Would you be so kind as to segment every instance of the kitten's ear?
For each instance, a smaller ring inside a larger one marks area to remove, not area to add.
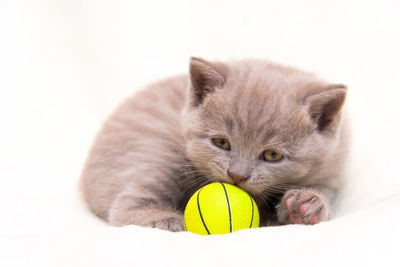
[[[317,93],[311,95],[306,98],[306,104],[308,108],[309,113],[312,119],[317,125],[319,131],[323,131],[330,128],[338,118],[346,97],[347,89],[346,85],[339,84],[335,84],[327,87]]]
[[[197,105],[201,104],[205,96],[209,93],[214,91],[215,89],[220,88],[225,84],[226,78],[226,70],[222,64],[212,63],[200,58],[195,57],[191,57],[190,62],[190,77],[192,96],[193,97],[192,101],[193,105]]]

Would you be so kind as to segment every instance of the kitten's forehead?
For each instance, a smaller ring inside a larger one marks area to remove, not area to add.
[[[216,127],[220,127],[229,134],[231,138],[241,141],[246,146],[258,146],[272,141],[279,142],[286,142],[310,130],[311,125],[304,111],[302,100],[302,95],[307,95],[309,90],[319,86],[319,82],[313,75],[293,69],[262,63],[257,64],[246,63],[234,65],[230,70],[227,81],[224,87],[209,96],[204,103],[204,108],[210,120],[214,120],[212,124]]]
[[[300,95],[315,87],[327,85],[312,73],[310,73],[290,67],[269,63],[265,61],[251,60],[246,60],[228,66],[229,70],[227,76],[227,81],[226,86],[232,89],[237,89],[244,88],[248,91],[260,91],[258,92],[265,95],[278,94],[281,96],[293,96]]]

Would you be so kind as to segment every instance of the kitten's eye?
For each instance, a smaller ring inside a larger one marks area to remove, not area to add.
[[[213,143],[218,147],[222,149],[230,151],[230,145],[228,141],[226,139],[222,138],[212,138]]]
[[[271,150],[266,150],[261,154],[260,159],[264,160],[265,161],[272,162],[276,162],[282,160],[283,156],[283,155],[275,151]]]

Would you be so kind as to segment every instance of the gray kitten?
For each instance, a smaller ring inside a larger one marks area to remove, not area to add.
[[[246,60],[228,63],[211,62],[198,58],[191,58],[189,75],[177,76],[152,85],[145,90],[130,98],[117,109],[105,123],[96,140],[83,171],[81,183],[84,195],[92,211],[112,225],[119,226],[131,224],[175,231],[183,231],[183,211],[188,200],[195,191],[205,184],[220,181],[237,185],[252,194],[260,209],[261,225],[288,224],[313,224],[331,219],[330,203],[340,185],[341,172],[347,149],[348,131],[341,111],[346,95],[346,86],[326,83],[309,73],[259,60]]]

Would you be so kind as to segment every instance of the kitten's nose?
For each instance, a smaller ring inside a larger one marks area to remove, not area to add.
[[[237,184],[246,180],[250,178],[251,171],[252,169],[249,163],[249,162],[241,160],[235,160],[230,163],[227,173],[230,176],[234,184]]]
[[[232,172],[229,170],[228,169],[228,174],[231,178],[232,179],[234,184],[237,184],[246,180],[249,178],[249,175],[245,175]]]

